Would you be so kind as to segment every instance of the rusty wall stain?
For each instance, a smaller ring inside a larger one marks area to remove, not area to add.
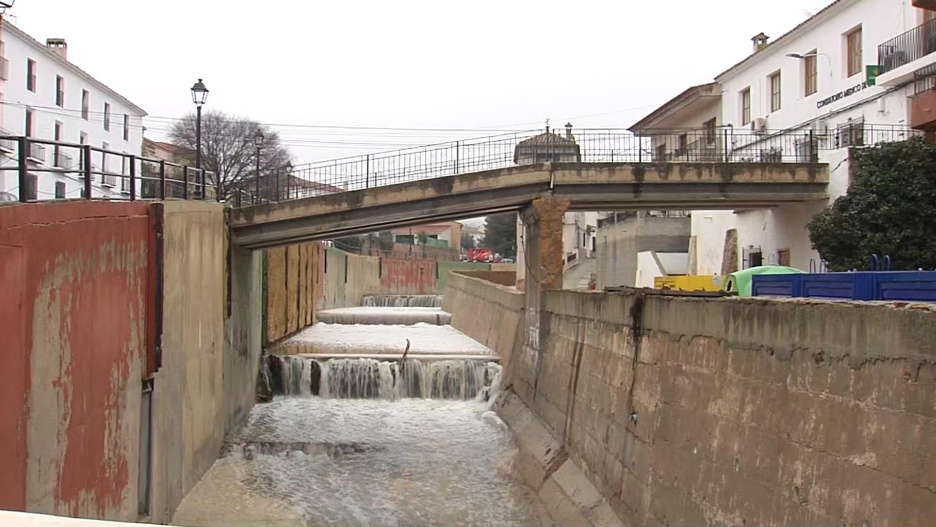
[[[16,435],[1,434],[0,460],[14,469],[0,477],[0,507],[106,519],[136,519],[136,471],[139,436],[140,382],[146,348],[149,221],[146,203],[65,202],[0,207],[0,246],[16,247],[28,263],[19,290],[0,286],[0,315],[15,310],[22,316],[0,318],[5,333],[23,336],[7,352],[21,359],[22,370],[5,369],[0,375],[0,384],[21,387],[24,400],[0,411],[0,431],[17,430]],[[4,258],[0,274],[0,285],[16,274],[15,259]]]

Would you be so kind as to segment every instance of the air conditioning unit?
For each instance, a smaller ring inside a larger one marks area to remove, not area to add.
[[[751,128],[752,132],[758,133],[762,133],[766,132],[767,128],[767,120],[764,118],[754,118],[751,123]]]

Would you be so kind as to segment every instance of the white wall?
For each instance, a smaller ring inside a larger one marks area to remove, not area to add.
[[[119,98],[70,66],[43,45],[25,36],[5,20],[0,36],[5,48],[5,58],[9,60],[9,77],[0,86],[4,103],[0,117],[0,126],[6,134],[21,135],[25,134],[27,106],[33,109],[33,138],[54,140],[54,126],[57,121],[62,124],[61,142],[79,143],[82,132],[86,133],[91,146],[101,148],[105,142],[109,144],[108,150],[141,156],[143,138],[142,121],[143,113],[121,102]],[[82,180],[77,172],[66,175],[35,172],[38,176],[38,199],[52,199],[54,195],[56,181],[66,182],[66,198],[81,197]],[[10,192],[18,187],[18,176],[15,170],[4,170],[0,176],[0,190]],[[120,181],[116,181],[114,188],[102,187],[99,178],[94,179],[94,196],[122,196]],[[36,92],[27,91],[27,59],[36,61]],[[56,107],[56,76],[63,76],[65,83],[64,108]],[[81,104],[82,90],[88,90],[90,97],[89,120],[81,118]],[[62,149],[63,153],[71,157],[70,165],[77,170],[80,164],[78,149]],[[16,154],[0,154],[0,165],[5,167],[16,166]],[[122,168],[121,158],[108,156],[108,171],[119,172]],[[110,131],[104,131],[104,102],[110,103]],[[44,167],[51,168],[54,162],[52,147],[46,146]],[[123,140],[123,119],[125,114],[129,116],[129,139]],[[97,170],[101,165],[100,154],[94,154],[91,161]]]
[[[923,11],[910,6],[909,0],[850,0],[817,19],[815,25],[803,34],[768,48],[755,61],[719,78],[723,90],[722,107],[723,123],[741,127],[741,91],[750,86],[752,101],[751,118],[766,117],[769,131],[813,126],[812,121],[820,120],[833,138],[837,125],[862,117],[866,126],[882,128],[893,125],[896,131],[892,135],[873,138],[868,134],[867,140],[907,138],[900,131],[909,124],[908,88],[867,87],[850,96],[819,108],[819,101],[866,81],[864,71],[848,79],[845,61],[845,34],[860,25],[863,33],[863,57],[865,65],[877,64],[878,45],[922,23]],[[742,250],[751,246],[762,248],[765,263],[777,263],[777,252],[782,249],[790,249],[792,266],[809,271],[811,261],[819,261],[819,255],[812,249],[806,225],[828,202],[815,202],[755,211],[701,211],[693,214],[692,233],[697,239],[697,270],[700,275],[717,274],[721,272],[726,230],[738,229],[738,268],[743,268]],[[834,142],[828,141],[819,146],[819,161],[829,165],[830,174],[829,195],[832,200],[846,193],[849,185],[848,148],[835,148]],[[818,50],[818,91],[809,97],[804,96],[804,61],[786,57],[788,53],[806,54]],[[769,113],[770,98],[768,76],[779,70],[782,76],[782,109]],[[809,128],[801,128],[793,133],[802,134]]]
[[[653,251],[638,252],[638,263],[635,283],[638,288],[655,288],[655,278],[664,276],[664,272],[660,267],[654,257]]]

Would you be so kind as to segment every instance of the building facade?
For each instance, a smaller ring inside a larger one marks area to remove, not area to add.
[[[917,7],[917,0],[838,0],[773,42],[764,33],[754,37],[752,54],[715,78],[713,83],[691,88],[631,127],[657,143],[653,129],[691,130],[687,143],[711,130],[711,146],[717,159],[729,153],[736,160],[745,155],[743,146],[733,143],[732,130],[751,130],[777,146],[775,150],[756,152],[764,162],[764,155],[829,164],[829,200],[845,195],[850,185],[850,149],[886,141],[903,140],[913,134],[911,123],[925,119],[912,111],[917,84],[925,83],[929,64],[936,64],[936,38],[929,44],[927,26],[935,24],[931,11]],[[690,274],[717,274],[763,264],[783,264],[805,269],[819,263],[819,256],[812,248],[807,228],[809,220],[830,202],[824,201],[754,210],[695,211],[692,216],[692,236],[696,250],[690,262]],[[682,141],[680,133],[668,133],[666,141]]]
[[[44,45],[4,19],[0,33],[0,88],[3,108],[0,114],[0,128],[5,136],[27,136],[38,140],[57,141],[74,145],[89,145],[97,149],[91,156],[92,170],[107,173],[95,176],[92,185],[93,196],[121,198],[129,194],[129,178],[120,177],[129,174],[129,159],[121,154],[141,156],[143,141],[143,119],[145,111],[67,60],[67,43],[61,39],[48,39]],[[81,173],[81,149],[77,147],[46,145],[37,142],[30,145],[27,158],[28,172],[26,193],[29,199],[62,199],[82,197],[84,185]],[[20,193],[17,166],[18,153],[14,140],[1,140],[0,148],[0,191],[7,199]],[[99,150],[115,152],[107,156]]]

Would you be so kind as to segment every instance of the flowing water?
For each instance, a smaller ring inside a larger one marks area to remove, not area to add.
[[[173,519],[173,524],[197,526],[419,526],[442,525],[471,526],[512,526],[541,525],[548,522],[529,490],[519,482],[515,468],[517,450],[509,430],[490,408],[500,384],[501,367],[493,361],[474,359],[437,359],[377,360],[370,358],[336,358],[324,360],[294,355],[270,356],[264,364],[276,396],[272,402],[255,406],[245,424],[228,437],[221,458],[187,496]],[[357,326],[347,326],[342,334],[352,338]]]
[[[399,307],[442,308],[442,296],[436,295],[372,295],[363,297],[362,305],[366,307]]]

